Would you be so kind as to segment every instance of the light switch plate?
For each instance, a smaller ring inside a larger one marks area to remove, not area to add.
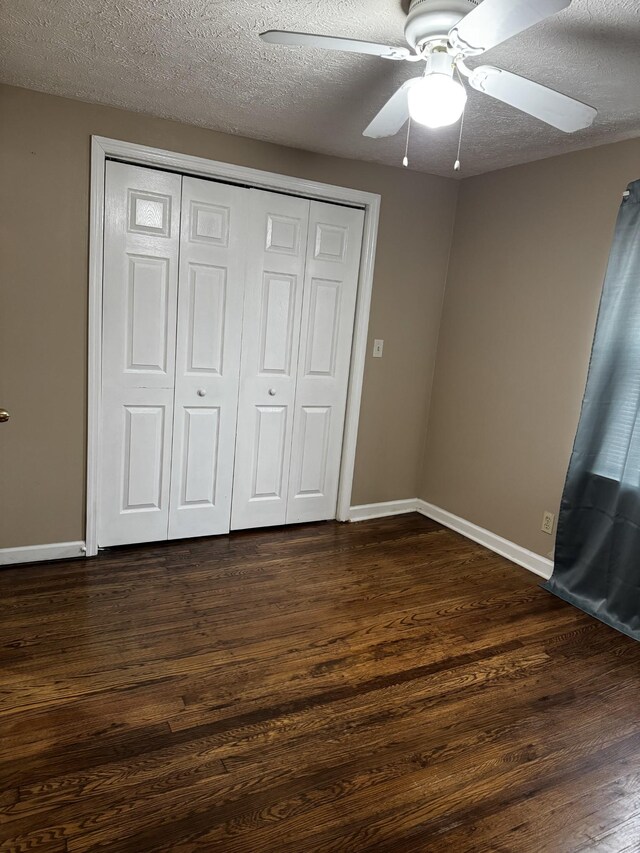
[[[380,339],[374,339],[373,352],[372,354],[374,358],[381,358],[383,354],[383,349],[384,341]]]

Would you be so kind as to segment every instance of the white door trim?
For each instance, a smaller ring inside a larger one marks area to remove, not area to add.
[[[361,395],[367,347],[367,336],[379,216],[380,198],[378,194],[316,182],[93,135],[91,155],[89,261],[87,452],[86,527],[86,555],[91,556],[97,554],[98,448],[100,419],[102,351],[101,335],[102,313],[102,281],[104,238],[104,195],[106,158],[111,157],[142,165],[173,170],[185,174],[213,178],[330,202],[345,203],[364,209],[365,215],[363,240],[343,442],[336,518],[342,522],[349,519]]]

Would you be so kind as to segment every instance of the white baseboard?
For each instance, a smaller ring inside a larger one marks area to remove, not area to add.
[[[416,511],[482,545],[547,580],[553,572],[553,562],[549,559],[543,557],[447,511],[417,498],[416,503]]]
[[[6,565],[81,557],[86,556],[85,541],[74,541],[13,548],[0,549],[0,566]]]
[[[549,578],[553,571],[553,561],[535,553],[428,502],[415,498],[355,506],[350,508],[350,521],[360,521],[413,512],[417,512],[441,524],[486,547],[490,550],[545,579]]]
[[[355,522],[408,513],[416,511],[482,545],[547,580],[553,572],[553,562],[441,508],[420,499],[414,498],[354,506],[350,508],[349,520]],[[0,549],[0,566],[32,562],[82,557],[86,555],[85,541],[76,541],[23,547]]]
[[[392,501],[352,506],[349,513],[349,521],[360,521],[378,518],[400,514],[404,514],[416,511],[416,499],[405,499]]]

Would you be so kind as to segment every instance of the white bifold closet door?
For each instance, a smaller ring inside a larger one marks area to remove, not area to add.
[[[105,251],[103,286],[103,355],[98,544],[103,546],[228,532],[231,502],[244,279],[243,240],[247,191],[241,188],[109,161],[106,174]]]
[[[307,239],[310,202],[305,199],[257,191],[252,194],[250,219],[248,225],[251,250],[247,258],[241,372],[231,526],[233,529],[281,524],[285,523],[292,441]]]
[[[363,211],[280,194],[229,185],[110,161],[106,170],[103,296],[103,351],[98,511],[98,545],[105,546],[224,533],[231,529],[335,518],[363,224]]]
[[[241,373],[231,529],[329,519],[335,517],[363,225],[363,211],[255,190],[251,200],[250,245],[246,282]]]
[[[288,486],[286,523],[301,522],[335,518],[350,364],[364,217],[363,210],[312,201],[310,213],[295,402],[291,459]]]
[[[233,482],[233,467],[241,344],[244,279],[244,226],[248,193],[241,188],[184,176],[183,181],[177,324],[173,442],[168,535],[169,539],[228,532]]]
[[[167,539],[173,414],[181,184],[181,176],[111,162],[107,162],[103,291],[103,344],[98,541],[100,546]]]

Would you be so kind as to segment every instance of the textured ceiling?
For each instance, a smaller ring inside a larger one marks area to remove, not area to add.
[[[402,44],[405,14],[400,0],[152,0],[2,0],[0,7],[0,79],[10,84],[120,107],[327,154],[399,165],[404,151],[404,133],[387,140],[365,139],[360,133],[387,98],[405,79],[416,74],[415,66],[372,57],[262,44],[256,35],[264,29],[291,29]],[[599,114],[594,127],[568,136],[471,90],[463,144],[463,177],[576,149],[640,135],[640,0],[575,0],[568,9],[468,64],[493,63],[561,90],[598,108]],[[412,169],[452,176],[458,130],[412,131],[410,165]]]

